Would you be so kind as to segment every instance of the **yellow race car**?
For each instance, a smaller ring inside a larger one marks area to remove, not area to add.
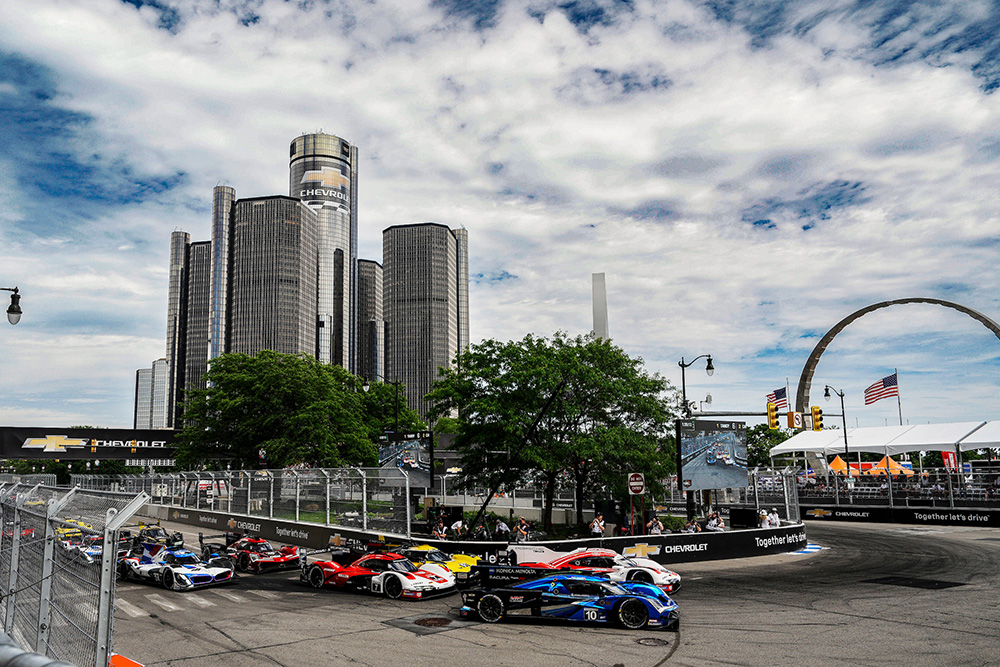
[[[414,563],[418,568],[427,563],[434,563],[445,567],[460,579],[464,579],[458,575],[462,574],[467,575],[472,566],[479,563],[480,557],[461,554],[448,554],[435,547],[426,544],[404,547],[394,550]]]

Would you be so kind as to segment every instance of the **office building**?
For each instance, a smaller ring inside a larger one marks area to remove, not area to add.
[[[383,289],[383,266],[377,262],[369,260],[359,260],[357,266],[357,279],[358,289],[357,310],[358,314],[356,351],[357,357],[357,375],[368,380],[377,380],[385,377],[384,354],[385,328],[382,303]]]
[[[210,334],[210,304],[213,250],[213,244],[209,241],[188,244],[186,273],[187,291],[184,321],[185,337],[183,390],[204,389],[206,385],[204,376],[208,369]],[[183,401],[183,395],[178,399]]]
[[[164,357],[153,362],[152,367],[136,371],[135,405],[134,412],[134,429],[166,428],[167,411],[168,364]]]
[[[187,250],[190,240],[190,235],[182,231],[174,231],[171,236],[168,296],[166,360],[168,372],[167,382],[166,427],[175,427],[179,413],[179,401],[184,385],[184,354],[186,345],[185,320],[185,313],[187,289],[186,282]]]
[[[317,297],[317,359],[322,363],[341,365],[352,373],[356,371],[355,347],[357,336],[357,283],[355,272],[357,261],[357,147],[336,136],[324,134],[306,134],[294,139],[290,144],[289,195],[302,201],[316,213],[319,222],[317,237],[318,260]]]
[[[319,223],[316,213],[297,199],[283,196],[238,199],[233,206],[230,251],[231,263],[229,299],[228,352],[254,355],[265,349],[291,354],[316,354],[317,344],[317,284],[317,230]]]
[[[208,356],[209,361],[226,352],[226,337],[229,261],[231,209],[236,198],[236,190],[228,186],[220,185],[213,189],[212,247],[210,311],[210,338]]]
[[[388,227],[383,232],[383,310],[387,324],[386,347],[386,380],[405,384],[407,404],[423,417],[431,406],[424,398],[438,374],[439,367],[450,367],[457,353],[469,345],[468,303],[468,240],[466,229],[453,230],[438,223],[421,223]]]

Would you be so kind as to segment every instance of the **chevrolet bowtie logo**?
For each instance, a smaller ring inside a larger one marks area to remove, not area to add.
[[[832,515],[832,512],[824,509],[811,509],[806,512],[806,514],[819,518]]]
[[[41,449],[45,452],[66,452],[67,448],[76,448],[86,446],[90,439],[68,438],[63,435],[49,435],[44,438],[26,438],[21,448],[32,449]]]
[[[341,174],[339,170],[331,167],[324,167],[320,170],[316,170],[306,171],[301,180],[300,183],[311,182],[321,182],[324,186],[331,187],[348,187],[350,184],[350,180]]]
[[[233,529],[237,528],[237,522],[235,519],[231,518],[228,522],[227,524],[228,528]]]
[[[654,555],[660,553],[660,546],[658,545],[651,546],[645,543],[640,543],[633,546],[625,548],[622,554],[629,557],[635,557],[644,558],[650,555]]]

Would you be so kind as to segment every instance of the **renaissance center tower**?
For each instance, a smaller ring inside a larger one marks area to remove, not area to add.
[[[318,133],[299,136],[291,142],[289,194],[316,212],[318,219],[317,239],[318,259],[317,304],[317,359],[322,363],[341,365],[352,373],[356,371],[355,367],[357,288],[356,272],[357,260],[357,147],[336,136]]]

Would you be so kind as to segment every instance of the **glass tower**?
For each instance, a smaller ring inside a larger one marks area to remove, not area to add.
[[[370,380],[379,380],[384,378],[384,321],[382,300],[383,290],[383,266],[377,262],[370,260],[358,260],[357,269],[358,296],[357,349],[357,375]]]
[[[357,147],[338,137],[326,134],[308,134],[295,138],[290,144],[289,195],[303,202],[316,213],[318,220],[317,246],[318,250],[317,319],[314,325],[317,331],[316,357],[322,363],[340,365],[352,372],[356,372],[357,306],[357,282],[355,273],[357,262]]]
[[[212,278],[213,242],[208,241],[190,243],[188,250],[187,275],[187,304],[185,316],[185,327],[186,331],[184,389],[204,389],[206,385],[204,376],[208,369],[210,338],[210,301]],[[183,401],[183,395],[177,398]]]
[[[178,398],[184,385],[185,347],[186,331],[185,333],[186,281],[187,248],[190,243],[190,234],[180,231],[174,231],[171,236],[168,297],[166,361],[167,372],[166,415],[165,427],[172,428],[177,424]]]
[[[236,197],[235,188],[220,185],[214,188],[213,198],[212,249],[211,267],[210,320],[210,339],[207,359],[211,360],[226,352],[227,295],[228,291],[230,228],[231,209]]]

